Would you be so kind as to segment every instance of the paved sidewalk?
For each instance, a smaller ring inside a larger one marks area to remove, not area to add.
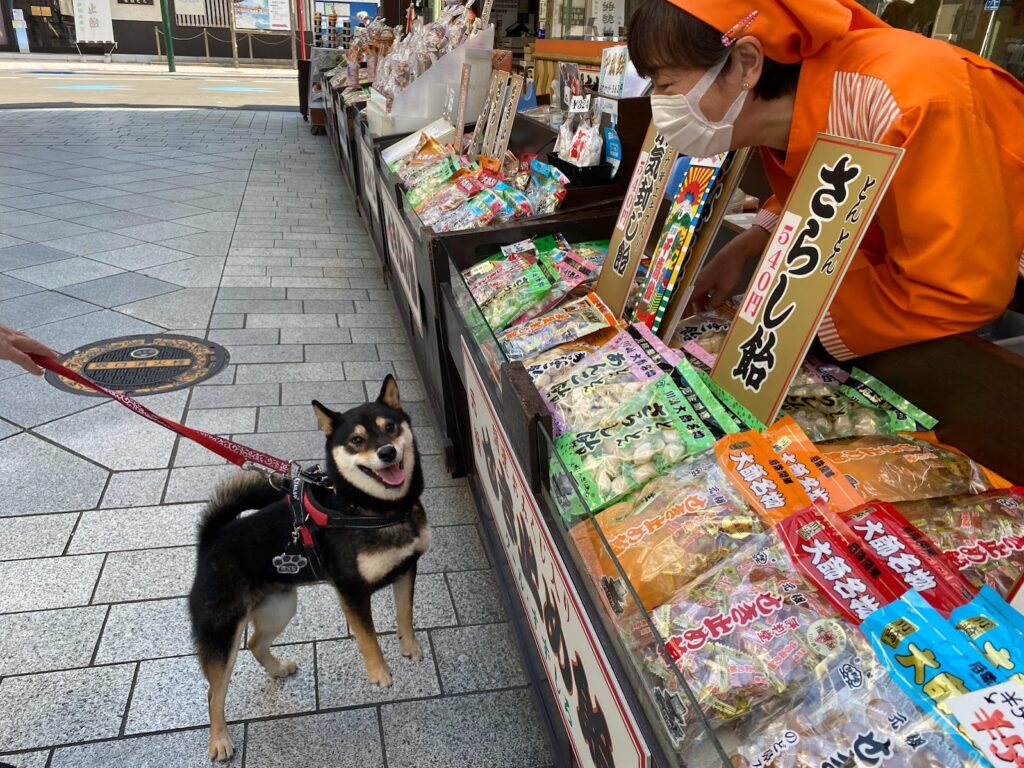
[[[311,137],[300,116],[277,111],[0,111],[0,323],[13,325],[59,349],[125,334],[175,332],[207,337],[229,348],[232,363],[207,385],[145,399],[156,411],[282,456],[305,460],[321,459],[322,440],[308,402],[314,397],[339,409],[376,395],[385,373],[394,372],[416,424],[429,488],[423,500],[436,533],[417,585],[415,620],[427,659],[419,665],[398,656],[390,590],[374,606],[396,685],[385,692],[369,686],[353,639],[328,587],[302,587],[298,615],[281,639],[283,656],[300,662],[298,675],[282,681],[269,679],[246,652],[239,656],[226,707],[239,751],[231,764],[251,768],[546,768],[551,761],[477,527],[478,520],[465,482],[452,480],[443,469],[439,437],[390,294],[324,139]],[[0,364],[0,760],[21,768],[186,768],[206,766],[206,690],[192,651],[184,597],[192,580],[195,525],[205,496],[229,468],[214,457],[107,401],[63,393],[7,364]]]

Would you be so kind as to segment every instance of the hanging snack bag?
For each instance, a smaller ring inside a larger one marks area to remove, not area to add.
[[[584,503],[590,511],[597,511],[618,500],[689,456],[707,450],[714,443],[714,437],[689,405],[670,377],[663,376],[650,385],[638,396],[624,403],[598,428],[566,433],[557,439],[555,445],[557,452],[577,483]]]
[[[664,641],[669,657],[679,669],[713,728],[729,724],[763,708],[801,700],[814,681],[814,671],[821,662],[844,652],[857,633],[856,626],[843,621],[795,570],[776,539],[754,535],[746,544],[650,614],[650,625],[641,617],[634,622],[630,640],[638,657],[669,693],[678,684],[649,629],[652,624]]]
[[[504,331],[499,338],[509,360],[523,360],[560,344],[569,342],[603,329],[616,326],[617,321],[613,313],[594,292],[568,303],[544,315]]]
[[[726,479],[711,454],[705,453],[685,460],[662,476],[651,481],[632,500],[618,503],[572,529],[571,534],[590,575],[599,586],[614,618],[628,612],[635,605],[627,596],[627,590],[612,555],[618,561],[645,609],[649,611],[661,605],[720,561],[731,555],[753,535],[765,533],[766,527]],[[596,528],[601,530],[610,550],[605,548]]]
[[[749,729],[741,727],[733,765],[737,768],[818,768],[882,766],[886,768],[981,768],[981,763],[943,732],[937,723],[910,699],[870,653],[864,655],[848,652],[829,660],[811,685],[805,698],[794,707],[771,717],[751,721]]]
[[[1024,488],[1014,487],[970,496],[960,496],[902,503],[895,505],[907,521],[925,533],[970,583],[976,587],[986,584],[1005,599],[1012,599],[1018,592],[1024,579]]]
[[[993,487],[991,480],[984,469],[968,458],[945,446],[925,440],[920,435],[897,434],[893,435],[862,436],[830,441],[819,445],[821,452],[839,471],[845,474],[865,499],[892,502],[906,501],[985,491]]]

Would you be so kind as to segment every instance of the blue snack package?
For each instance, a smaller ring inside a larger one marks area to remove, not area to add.
[[[877,610],[862,623],[861,628],[881,662],[914,702],[933,715],[951,737],[967,750],[977,753],[972,743],[960,732],[956,718],[951,714],[947,702],[949,698],[985,688],[1007,679],[1005,672],[992,667],[961,634],[954,632],[944,618],[918,592],[910,591],[900,598]]]
[[[966,637],[973,647],[995,668],[1024,685],[1024,617],[1008,604],[989,585],[984,585],[974,599],[953,611],[948,622],[956,631]]]

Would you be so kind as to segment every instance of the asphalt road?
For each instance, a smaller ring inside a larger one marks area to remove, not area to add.
[[[297,74],[291,68],[226,71],[222,68],[180,67],[178,73],[169,73],[164,65],[134,65],[68,64],[61,66],[5,61],[0,63],[0,108],[81,107],[207,107],[231,109],[275,109],[294,110],[298,108]]]

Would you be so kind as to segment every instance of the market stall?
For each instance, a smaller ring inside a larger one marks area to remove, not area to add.
[[[826,218],[814,185],[797,186],[773,236],[780,249],[810,220],[829,247],[810,299],[790,296],[800,312],[777,312],[799,265],[783,268],[770,247],[754,270],[751,292],[714,312],[687,313],[696,272],[723,243],[751,225],[750,193],[764,200],[764,171],[757,157],[741,150],[703,158],[679,157],[652,125],[649,100],[577,88],[579,71],[559,65],[560,93],[535,110],[518,103],[522,81],[496,70],[472,110],[472,63],[464,58],[459,76],[440,76],[443,54],[428,68],[437,103],[416,119],[388,111],[424,72],[391,93],[334,88],[331,138],[395,297],[429,398],[435,405],[451,472],[469,475],[485,534],[559,766],[980,765],[980,739],[946,699],[1007,684],[1023,669],[1024,621],[1015,608],[1024,567],[1024,458],[1013,448],[1024,424],[1024,359],[968,333],[840,363],[810,340],[900,157],[888,148],[819,137],[822,170],[833,171],[836,151],[860,163]],[[767,320],[794,317],[774,356],[757,346]],[[616,152],[589,152],[594,135],[615,136]],[[394,74],[405,59],[384,58],[372,64]],[[420,33],[422,40],[443,38],[447,27]]]

